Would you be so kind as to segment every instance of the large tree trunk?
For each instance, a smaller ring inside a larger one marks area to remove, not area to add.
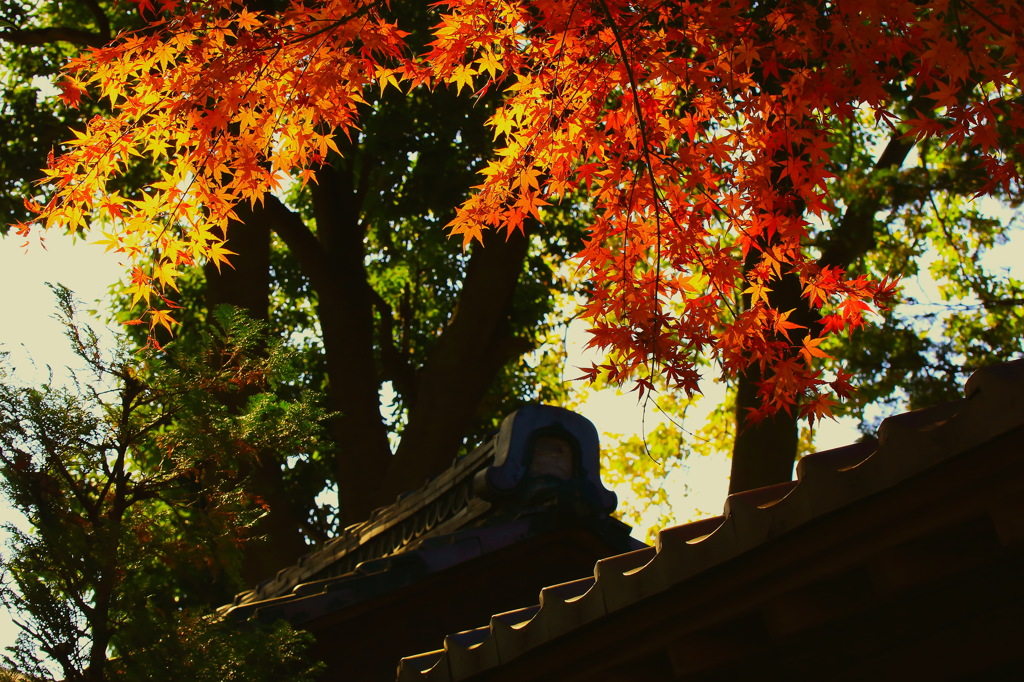
[[[336,448],[334,459],[339,501],[338,515],[342,525],[360,521],[383,502],[379,490],[391,457],[387,429],[380,411],[380,377],[375,356],[374,293],[369,284],[365,264],[365,229],[360,220],[361,191],[354,185],[352,175],[340,162],[337,167],[325,166],[318,171],[318,184],[312,189],[317,226],[315,235],[298,215],[271,196],[265,199],[266,209],[274,215],[274,229],[297,259],[317,297],[317,315],[321,329],[328,383],[327,394],[328,408],[335,413],[328,426]]]
[[[318,184],[313,193],[317,221],[316,252],[305,260],[319,260],[321,271],[311,280],[318,297],[317,309],[326,357],[329,406],[339,415],[331,420],[331,431],[337,447],[335,470],[339,497],[339,516],[345,524],[361,520],[382,502],[377,492],[391,457],[387,428],[380,411],[380,379],[375,351],[374,298],[365,266],[365,228],[360,219],[361,195],[350,172],[340,164],[338,168],[324,167],[318,173]]]
[[[749,423],[746,417],[751,410],[761,407],[756,385],[763,379],[759,368],[755,365],[739,377],[736,401],[736,436],[733,448],[729,493],[740,492],[790,480],[798,448],[799,429],[795,414],[780,412],[756,424]],[[780,282],[774,283],[769,299],[773,307],[779,310],[794,310],[789,321],[809,327],[817,321],[817,317],[800,294],[800,282],[794,274],[785,274]],[[795,330],[790,334],[796,345],[800,345],[803,330]],[[750,306],[749,298],[745,296],[744,305]],[[748,267],[754,260],[748,257]]]
[[[524,267],[529,240],[522,235],[489,234],[484,245],[474,247],[453,316],[421,368],[415,369],[408,407],[408,421],[396,453],[392,457],[387,428],[380,411],[381,363],[391,340],[381,337],[392,327],[386,322],[376,326],[374,314],[384,317],[390,314],[370,285],[365,266],[365,227],[361,221],[362,198],[366,190],[366,176],[356,177],[344,161],[318,171],[318,184],[313,190],[317,229],[314,235],[294,213],[269,196],[266,207],[275,214],[274,228],[298,259],[316,293],[327,366],[329,407],[338,413],[330,427],[337,446],[336,467],[341,523],[360,522],[375,508],[392,502],[397,494],[421,485],[424,479],[442,470],[457,454],[487,392],[505,363],[529,349],[511,335],[509,320],[516,286]]]
[[[749,425],[746,420],[749,409],[760,407],[756,385],[762,378],[756,366],[739,378],[736,411],[737,435],[734,445],[730,489],[731,493],[791,480],[793,467],[798,451],[798,423],[795,415],[780,413],[758,425]],[[819,265],[847,269],[875,246],[874,217],[882,205],[882,192],[866,192],[850,202],[841,222],[831,230],[823,247]],[[794,310],[789,320],[804,325],[809,329],[793,336],[796,348],[800,345],[803,335],[819,322],[820,316],[801,295],[799,279],[791,273],[783,275],[769,298],[773,308],[782,311]],[[892,135],[885,149],[872,168],[866,171],[868,175],[898,170],[913,147],[915,142],[896,130]],[[781,169],[789,154],[800,154],[800,149],[784,148],[776,152],[775,157],[780,169],[773,172],[772,182],[781,198],[792,194],[791,178],[783,176]],[[789,71],[783,64],[774,74],[759,74],[760,85],[764,91],[779,94]],[[759,31],[773,30],[763,21],[778,3],[771,1],[762,4],[752,10],[751,19],[761,22]],[[803,213],[805,206],[797,202],[790,210],[795,214]],[[911,110],[928,110],[913,101],[908,105]],[[744,297],[743,306],[750,306],[749,297]],[[754,263],[749,257],[745,271]]]

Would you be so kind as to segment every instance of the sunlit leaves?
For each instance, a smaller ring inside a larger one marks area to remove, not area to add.
[[[762,394],[770,410],[795,408],[809,417],[829,415],[829,402],[815,395],[824,383],[813,366],[828,355],[818,347],[828,335],[864,325],[866,313],[883,305],[895,290],[892,281],[877,283],[818,266],[806,249],[808,216],[823,216],[834,209],[829,198],[831,132],[866,104],[885,125],[897,121],[886,88],[893,79],[905,79],[945,115],[962,113],[979,76],[957,67],[976,59],[997,67],[982,76],[1009,85],[1005,69],[1019,72],[1018,60],[998,59],[1013,13],[1009,7],[971,8],[997,17],[992,27],[970,30],[978,39],[965,42],[956,10],[943,3],[886,5],[840,3],[825,11],[794,3],[777,3],[770,12],[739,2],[647,4],[546,2],[502,4],[448,1],[429,60],[437,64],[453,63],[463,52],[486,54],[495,43],[503,46],[506,104],[489,121],[504,147],[482,173],[484,181],[452,223],[453,232],[470,241],[487,229],[515,229],[532,206],[579,191],[586,192],[597,216],[580,259],[590,279],[591,299],[584,313],[594,321],[591,345],[614,353],[605,364],[592,366],[584,375],[622,381],[658,373],[677,379],[674,389],[696,390],[695,357],[710,350],[729,374],[757,364],[772,377]],[[830,322],[795,341],[787,333],[798,327],[770,308],[768,295],[776,281],[792,272],[800,277],[807,302]],[[976,113],[957,126],[945,121],[924,131],[909,122],[910,136],[944,135],[954,144],[970,139],[985,152],[998,147],[993,126]],[[992,156],[995,182],[1016,182],[1015,171]],[[678,288],[674,283],[695,274],[704,280],[700,292]],[[739,261],[761,253],[741,285]],[[755,307],[739,315],[735,309],[739,290]],[[905,56],[908,66],[893,61],[892,55]],[[537,188],[523,179],[544,178]]]
[[[712,355],[731,376],[757,366],[765,377],[766,413],[779,409],[820,417],[831,411],[817,364],[828,355],[819,348],[828,336],[857,328],[893,294],[893,281],[876,282],[819,264],[809,246],[812,220],[825,221],[834,210],[833,134],[867,110],[881,129],[972,150],[985,172],[980,192],[1017,187],[1016,140],[1021,124],[1020,6],[1015,1],[774,3],[722,0],[707,3],[604,0],[445,0],[435,5],[436,23],[422,54],[406,43],[407,34],[369,0],[292,1],[280,14],[259,13],[227,0],[216,0],[183,9],[70,63],[66,83],[71,101],[85,91],[109,101],[116,114],[92,121],[46,171],[53,195],[40,220],[74,230],[99,213],[114,226],[102,243],[135,258],[160,253],[156,269],[133,276],[133,298],[147,305],[149,325],[171,325],[157,304],[179,267],[205,259],[226,263],[225,231],[238,203],[258,201],[290,175],[307,183],[332,147],[332,134],[354,130],[368,90],[447,88],[467,97],[500,90],[504,101],[487,122],[499,147],[480,170],[480,182],[448,227],[466,245],[492,230],[511,232],[543,219],[545,207],[563,200],[583,201],[593,217],[578,263],[588,278],[592,345],[612,355],[587,375],[648,385],[654,373],[688,394],[698,389],[700,355]],[[825,322],[798,335],[784,312],[772,309],[771,292],[787,277],[797,277],[804,300]],[[140,154],[162,169],[163,178],[132,196],[113,198],[108,186]]]
[[[97,212],[114,225],[102,243],[135,259],[159,253],[148,279],[135,276],[136,300],[152,301],[156,291],[170,286],[174,269],[205,259],[225,263],[224,235],[237,203],[259,201],[266,192],[280,188],[282,179],[295,169],[308,168],[336,147],[330,131],[352,128],[365,88],[377,76],[374,63],[399,55],[403,33],[376,15],[371,4],[341,1],[295,5],[277,17],[243,10],[226,0],[191,7],[179,15],[157,20],[143,32],[123,35],[110,46],[90,51],[69,63],[63,87],[67,101],[77,100],[85,85],[94,96],[107,99],[115,115],[91,120],[45,173],[54,190],[43,212],[45,224],[77,229]],[[113,201],[108,188],[132,156],[146,156],[164,176],[125,201]],[[152,308],[147,311],[150,325],[167,325],[169,317]]]

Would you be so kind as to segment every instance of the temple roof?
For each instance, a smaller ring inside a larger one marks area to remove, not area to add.
[[[283,619],[313,631],[343,627],[345,619],[364,619],[368,609],[383,622],[391,611],[419,601],[426,590],[449,594],[480,579],[503,584],[502,593],[473,600],[482,608],[506,607],[509,599],[525,597],[551,580],[563,580],[602,557],[645,546],[629,536],[631,528],[610,516],[616,505],[616,496],[602,485],[599,475],[598,432],[586,418],[562,408],[530,404],[507,417],[494,435],[418,489],[400,496],[393,504],[375,511],[368,520],[348,527],[337,537],[218,610],[221,616],[235,621]],[[489,612],[478,612],[468,607],[450,608],[452,619],[461,608],[469,617],[482,618]],[[396,650],[384,667],[390,672],[404,650]],[[446,630],[438,630],[429,636],[440,637]],[[434,618],[440,628],[447,620]]]
[[[559,679],[634,680],[730,679],[773,670],[803,679],[882,679],[902,666],[918,680],[929,664],[939,673],[1008,670],[1024,652],[1020,650],[1024,593],[1018,576],[1024,565],[1024,360],[978,370],[967,382],[963,399],[885,419],[875,439],[801,458],[795,481],[729,496],[722,515],[662,530],[657,545],[598,560],[591,575],[541,589],[537,604],[493,615],[486,626],[448,635],[440,649],[402,659],[399,682],[428,681]]]

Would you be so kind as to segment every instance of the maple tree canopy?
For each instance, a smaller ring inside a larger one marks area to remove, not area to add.
[[[645,391],[656,374],[673,389],[698,390],[698,357],[711,355],[729,375],[759,367],[766,414],[781,408],[813,417],[829,414],[830,393],[845,394],[847,374],[826,382],[820,368],[823,340],[858,327],[894,290],[895,280],[874,281],[819,262],[807,235],[838,208],[829,193],[831,135],[854,118],[872,116],[877,125],[916,140],[932,138],[976,152],[986,173],[979,193],[1019,184],[1022,48],[1021,3],[1008,0],[703,0],[443,0],[433,4],[437,20],[425,47],[413,42],[385,1],[293,0],[282,12],[262,13],[234,0],[134,0],[150,25],[71,61],[60,83],[63,101],[73,106],[83,95],[108,99],[112,114],[91,120],[45,170],[50,194],[34,202],[41,224],[74,230],[98,220],[106,247],[125,253],[133,263],[130,291],[149,325],[173,326],[168,295],[180,268],[202,261],[227,264],[226,229],[239,202],[257,202],[292,178],[309,183],[335,143],[333,136],[358,131],[360,108],[371,89],[452,88],[469,98],[499,91],[503,101],[489,121],[498,146],[449,228],[467,244],[489,230],[543,229],[545,205],[570,200],[592,216],[584,248],[576,259],[591,287],[584,314],[592,323],[592,345],[609,353],[609,361],[586,372],[616,382],[633,379]],[[798,278],[803,302],[821,321],[806,329],[773,305],[772,290],[784,278]],[[140,155],[156,166],[161,178],[128,196],[111,189],[118,175]]]

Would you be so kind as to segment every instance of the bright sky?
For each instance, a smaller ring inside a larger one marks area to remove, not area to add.
[[[45,367],[49,362],[58,375],[63,367],[75,361],[61,327],[55,318],[55,300],[46,282],[59,283],[71,289],[83,303],[82,311],[95,307],[95,301],[105,295],[108,287],[124,275],[115,255],[104,253],[103,249],[58,233],[48,234],[43,245],[34,237],[25,247],[26,240],[12,233],[8,237],[0,239],[0,286],[5,294],[0,300],[0,344],[13,355],[8,360],[21,380],[30,381],[34,375],[45,379]],[[98,330],[101,324],[93,320]],[[32,366],[31,359],[35,360],[37,367]]]
[[[55,300],[45,282],[61,283],[74,291],[84,304],[83,312],[104,295],[106,290],[121,274],[117,259],[103,252],[102,248],[74,242],[71,238],[56,234],[47,237],[44,249],[35,239],[27,248],[22,246],[26,240],[13,234],[0,239],[0,332],[0,349],[11,353],[3,361],[23,383],[32,384],[47,380],[47,364],[53,368],[56,380],[65,374],[63,367],[75,365],[75,358],[70,351],[61,326],[55,318]],[[14,643],[16,627],[0,611],[0,649]],[[0,496],[0,524],[14,520],[8,502]],[[4,551],[5,536],[0,533],[0,551]]]
[[[663,481],[673,507],[676,523],[682,523],[702,517],[721,513],[727,493],[730,460],[724,456],[690,457],[680,466],[670,467]],[[613,389],[590,391],[578,410],[595,424],[602,435],[602,442],[608,444],[615,433],[627,439],[636,434],[649,433],[668,419],[650,402],[646,410],[638,402],[636,393],[628,392],[628,386],[625,391]],[[855,442],[860,436],[854,419],[843,419],[833,422],[828,421],[820,424],[815,437],[816,450],[824,450]],[[720,385],[707,381],[703,387],[704,397],[689,413],[684,427],[690,430],[700,429],[707,415],[725,398]],[[567,336],[568,368],[567,375],[572,376],[574,366],[589,366],[591,361],[602,362],[600,357],[589,355],[582,349],[588,339],[583,330],[586,325],[574,323]],[[644,527],[657,522],[657,509],[644,516]],[[628,490],[615,490],[620,498],[631,495]],[[636,529],[635,536],[645,540],[643,529]]]

